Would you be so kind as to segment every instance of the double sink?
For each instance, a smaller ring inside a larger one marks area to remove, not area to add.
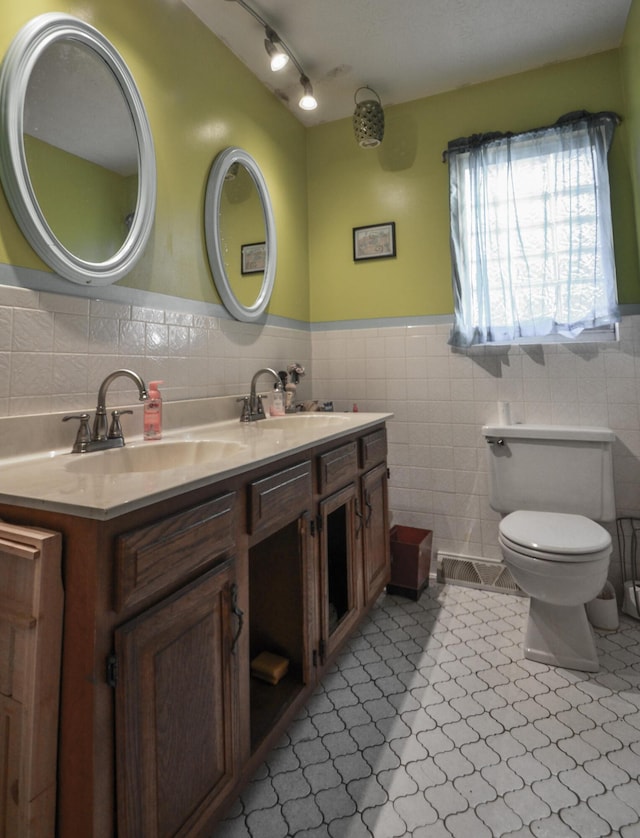
[[[66,469],[72,473],[112,475],[143,472],[155,472],[195,466],[215,466],[248,449],[259,438],[268,444],[278,445],[278,441],[293,441],[303,433],[311,431],[336,430],[350,421],[347,415],[330,413],[303,413],[271,418],[248,424],[234,423],[218,423],[202,430],[207,438],[184,438],[187,434],[178,439],[167,438],[152,442],[134,442],[120,448],[79,455],[73,455],[66,464]]]
[[[6,419],[7,432],[1,434],[4,450],[13,454],[0,456],[0,504],[43,509],[92,519],[107,520],[158,501],[222,481],[324,443],[384,422],[393,414],[385,413],[300,413],[249,422],[239,422],[234,397],[229,405],[226,398],[218,406],[215,399],[167,404],[165,433],[160,441],[145,441],[131,435],[123,447],[85,453],[69,453],[68,426],[60,424],[60,416]],[[55,442],[64,438],[64,446],[30,454],[25,444],[43,436],[37,421],[44,421],[48,432],[56,433]],[[207,421],[216,407],[227,416]]]

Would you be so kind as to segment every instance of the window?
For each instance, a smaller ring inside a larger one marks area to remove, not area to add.
[[[450,343],[459,346],[511,342],[533,342],[551,337],[575,338],[586,330],[613,329],[618,317],[607,156],[619,117],[610,113],[590,115],[583,112],[560,119],[554,126],[516,135],[479,135],[450,142],[446,155],[449,163],[452,261],[455,317]]]

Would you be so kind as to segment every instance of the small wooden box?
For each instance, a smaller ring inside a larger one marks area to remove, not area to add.
[[[275,685],[287,674],[289,667],[289,660],[276,654],[264,651],[251,661],[251,674],[256,677],[270,684]]]
[[[432,549],[433,531],[404,526],[393,526],[390,535],[391,561],[391,577],[386,589],[389,594],[406,596],[414,600],[418,599],[428,583]]]

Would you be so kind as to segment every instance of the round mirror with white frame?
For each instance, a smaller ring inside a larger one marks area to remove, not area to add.
[[[216,288],[228,312],[239,321],[253,322],[259,319],[268,306],[275,282],[277,258],[275,222],[270,197],[263,174],[252,156],[240,148],[230,147],[221,152],[214,161],[209,174],[206,191],[204,217],[207,252]]]
[[[156,162],[151,130],[141,96],[127,65],[112,44],[94,27],[70,15],[54,12],[34,17],[15,36],[0,67],[0,176],[7,200],[22,233],[42,260],[61,276],[80,285],[109,285],[126,275],[140,258],[151,234],[156,204]]]

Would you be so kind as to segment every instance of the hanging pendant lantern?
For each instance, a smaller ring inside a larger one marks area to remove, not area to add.
[[[354,96],[356,107],[353,116],[353,124],[355,137],[359,145],[363,148],[375,148],[382,142],[384,134],[384,114],[379,95],[371,88],[365,86],[358,89]],[[370,91],[377,99],[368,98],[358,102],[358,94],[362,91]]]

